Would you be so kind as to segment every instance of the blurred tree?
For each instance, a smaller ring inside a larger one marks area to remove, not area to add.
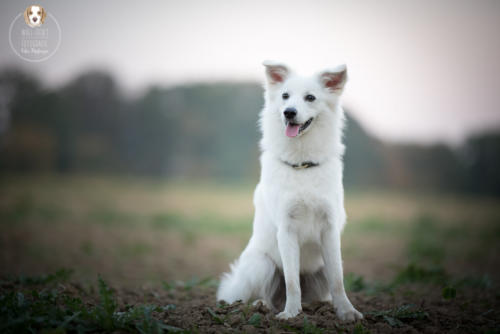
[[[383,144],[378,140],[370,136],[355,119],[351,117],[349,111],[346,109],[346,126],[344,138],[344,142],[346,146],[346,150],[344,158],[344,181],[346,185],[355,187],[378,186],[382,186],[387,184],[388,180],[386,173],[387,168],[387,164],[384,160]]]
[[[0,139],[3,152],[0,156],[0,168],[26,171],[49,170],[53,168],[53,159],[55,142],[50,126],[50,122],[43,115],[43,111],[54,102],[52,94],[43,89],[41,83],[34,78],[27,75],[21,71],[8,69],[0,72],[0,92],[3,96],[1,100],[8,100],[6,105],[8,116],[1,118],[10,122],[2,127],[6,131]]]
[[[469,192],[486,194],[500,196],[500,132],[491,133],[474,136],[467,141],[462,149],[462,161],[465,170],[464,189]]]
[[[262,87],[252,83],[225,83],[199,84],[166,88],[155,86],[148,88],[143,95],[134,99],[125,99],[113,78],[104,71],[89,71],[79,76],[62,87],[54,90],[47,89],[36,79],[16,70],[0,71],[1,130],[0,135],[0,169],[13,171],[112,172],[173,177],[215,178],[230,180],[250,178],[256,181],[258,173],[258,115],[263,104]],[[444,145],[429,146],[385,143],[369,135],[348,111],[345,135],[345,187],[387,187],[416,190],[451,191],[466,191],[500,196],[500,134],[483,134],[470,139],[463,148],[455,151]]]
[[[91,71],[81,75],[59,90],[59,103],[54,109],[54,113],[57,118],[52,120],[56,128],[59,144],[58,167],[60,171],[71,170],[91,170],[110,171],[122,169],[122,160],[117,149],[120,144],[120,132],[123,127],[123,102],[113,78],[109,74],[99,71]]]

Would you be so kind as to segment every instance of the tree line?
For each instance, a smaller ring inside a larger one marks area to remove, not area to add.
[[[0,74],[0,173],[25,172],[47,172],[70,173],[79,172],[128,174],[178,178],[212,178],[230,181],[256,179],[259,171],[258,158],[258,114],[263,105],[263,93],[260,85],[253,83],[217,83],[195,84],[167,88],[156,86],[149,87],[139,97],[131,98],[124,93],[110,74],[102,71],[89,71],[56,88],[49,88],[35,77],[17,69],[4,69]],[[428,146],[384,142],[368,134],[347,112],[348,122],[346,130],[345,181],[346,187],[384,187],[411,190],[425,190],[500,195],[500,132],[485,133],[471,137],[460,148],[451,148],[441,143]]]

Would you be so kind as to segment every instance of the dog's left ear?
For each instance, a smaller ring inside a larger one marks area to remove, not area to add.
[[[330,70],[323,71],[319,74],[319,78],[323,86],[330,92],[339,94],[342,93],[344,86],[347,81],[347,68],[345,64],[336,67]]]
[[[45,10],[42,6],[41,9],[42,13],[41,22],[41,23],[45,23],[44,22],[46,18],[46,14],[47,15]]]

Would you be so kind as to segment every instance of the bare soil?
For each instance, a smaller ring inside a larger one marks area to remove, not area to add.
[[[416,284],[407,286],[390,293],[380,293],[373,295],[362,293],[349,293],[349,297],[358,310],[363,311],[364,319],[355,323],[343,323],[338,320],[331,303],[319,302],[303,305],[303,312],[295,318],[284,321],[275,318],[275,314],[260,303],[254,305],[237,302],[230,305],[215,303],[215,287],[207,287],[199,286],[191,288],[179,287],[173,289],[151,288],[121,288],[113,289],[119,311],[126,311],[130,305],[150,304],[163,306],[165,311],[153,313],[153,317],[166,325],[175,327],[189,333],[419,333],[498,333],[500,322],[500,297],[498,293],[487,290],[477,289],[460,290],[456,297],[448,300],[443,298],[441,289],[434,286]],[[95,290],[77,283],[58,283],[56,287],[58,293],[82,299],[88,308],[100,304],[99,295]],[[3,281],[0,288],[2,294],[12,291],[23,291],[21,286]]]
[[[428,293],[409,296],[404,296],[400,294],[370,296],[360,293],[351,293],[349,296],[353,304],[364,313],[365,319],[357,323],[346,324],[338,321],[331,303],[319,302],[303,306],[303,311],[300,315],[293,319],[285,321],[277,320],[274,314],[260,304],[253,306],[249,306],[239,302],[223,307],[217,307],[214,301],[214,291],[196,291],[189,294],[174,294],[164,297],[168,302],[177,306],[175,309],[162,315],[163,319],[170,324],[182,328],[192,328],[207,333],[234,332],[261,333],[276,333],[311,332],[315,329],[324,333],[353,332],[361,333],[365,330],[371,333],[485,333],[493,329],[498,331],[500,324],[500,298],[486,293],[478,294],[471,291],[469,296],[465,294],[450,301],[443,299],[439,289]],[[424,314],[421,319],[401,319],[401,324],[395,325],[382,316],[377,315],[380,311],[391,310],[405,305],[409,305],[410,309]],[[249,324],[249,320],[256,312],[262,316],[259,324],[255,326]],[[220,325],[209,312],[209,307],[224,321]]]

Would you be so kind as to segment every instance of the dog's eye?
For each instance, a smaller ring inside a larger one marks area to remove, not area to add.
[[[42,12],[38,11],[38,15],[41,15],[41,13]]]
[[[310,102],[312,102],[317,98],[313,95],[309,94],[304,97],[305,101]]]
[[[282,98],[285,100],[289,98],[289,94],[285,92],[285,93],[282,94]]]
[[[29,13],[29,15],[32,15],[33,14],[31,10]]]

